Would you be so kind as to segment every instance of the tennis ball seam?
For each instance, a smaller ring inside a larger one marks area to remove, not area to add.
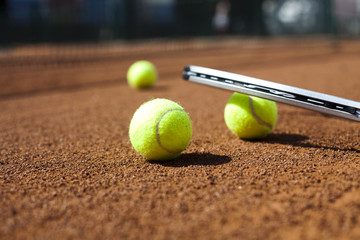
[[[256,114],[253,104],[253,100],[251,96],[249,96],[249,106],[251,110],[252,114],[258,123],[259,124],[265,126],[266,126],[271,129],[272,129],[272,125],[268,123],[263,120]]]
[[[184,110],[180,109],[169,109],[167,110],[163,113],[162,114],[158,120],[156,126],[156,133],[157,141],[160,147],[167,152],[173,154],[177,154],[183,152],[181,151],[177,151],[179,152],[172,151],[164,147],[162,143],[161,142],[159,131],[159,126],[162,119],[167,113],[174,111],[180,111],[184,112]]]

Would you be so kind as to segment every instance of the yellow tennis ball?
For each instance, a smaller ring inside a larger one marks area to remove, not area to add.
[[[154,99],[145,103],[138,108],[134,114],[129,127],[129,136],[133,148],[143,156],[150,160],[164,160],[176,158],[187,147],[190,142],[192,131],[191,121],[188,115],[180,105],[170,100],[164,99]]]
[[[262,138],[268,135],[276,125],[277,117],[277,107],[275,102],[256,97],[252,97],[247,95],[238,93],[234,93],[230,98],[225,107],[224,116],[227,127],[236,135],[243,139],[253,139]]]
[[[148,88],[152,86],[154,86],[153,85],[157,79],[157,71],[154,65],[150,62],[145,60],[141,60],[134,63],[129,67],[127,74],[127,78],[128,84],[132,87],[137,89]]]

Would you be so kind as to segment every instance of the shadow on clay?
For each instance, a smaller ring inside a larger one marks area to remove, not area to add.
[[[351,148],[347,148],[347,149],[335,147],[330,147],[321,145],[311,144],[313,143],[303,142],[309,139],[309,137],[303,135],[297,134],[293,134],[281,133],[279,134],[269,134],[266,138],[259,140],[255,141],[258,142],[263,142],[270,143],[287,145],[291,145],[300,147],[309,148],[327,149],[337,151],[352,151],[358,153],[360,153],[360,149]]]
[[[273,143],[289,145],[305,144],[301,142],[309,139],[309,137],[304,135],[297,134],[293,134],[281,133],[277,134],[271,133],[266,137],[256,141],[260,142]]]
[[[163,91],[168,90],[169,88],[169,86],[161,85],[156,85],[146,88],[140,89],[140,91],[145,92]]]
[[[159,164],[163,166],[174,167],[186,167],[196,165],[208,166],[213,165],[222,165],[230,162],[231,158],[227,156],[217,155],[212,154],[208,153],[184,153],[175,159],[167,161],[151,161],[151,163],[158,164]]]

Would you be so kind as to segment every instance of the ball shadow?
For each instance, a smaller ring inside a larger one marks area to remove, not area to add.
[[[156,85],[154,86],[142,89],[140,90],[144,92],[146,91],[148,92],[161,91],[165,91],[169,89],[169,86],[163,85]]]
[[[260,142],[276,144],[290,145],[295,146],[307,148],[327,149],[337,151],[352,151],[358,153],[360,153],[359,149],[352,148],[348,148],[344,149],[345,148],[331,147],[322,145],[318,145],[307,142],[303,142],[309,139],[309,137],[304,135],[296,134],[289,134],[285,133],[273,134],[274,133],[270,134],[266,137],[264,139],[256,140],[256,142]]]
[[[280,144],[291,145],[295,145],[299,144],[304,141],[309,139],[309,137],[304,135],[297,134],[293,134],[281,133],[277,134],[271,133],[266,137],[262,139],[257,140],[257,142],[275,143]]]
[[[220,155],[216,155],[209,153],[185,153],[176,158],[172,160],[164,161],[148,161],[151,163],[169,167],[185,167],[197,165],[206,166],[222,165],[230,162],[231,158],[227,156]]]

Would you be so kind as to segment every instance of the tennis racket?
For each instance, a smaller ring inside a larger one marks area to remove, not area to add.
[[[355,101],[317,92],[290,86],[241,75],[223,71],[197,66],[190,66],[185,66],[183,73],[183,78],[188,81],[238,92],[253,96],[271,100],[304,108],[343,118],[360,122],[360,102]]]

